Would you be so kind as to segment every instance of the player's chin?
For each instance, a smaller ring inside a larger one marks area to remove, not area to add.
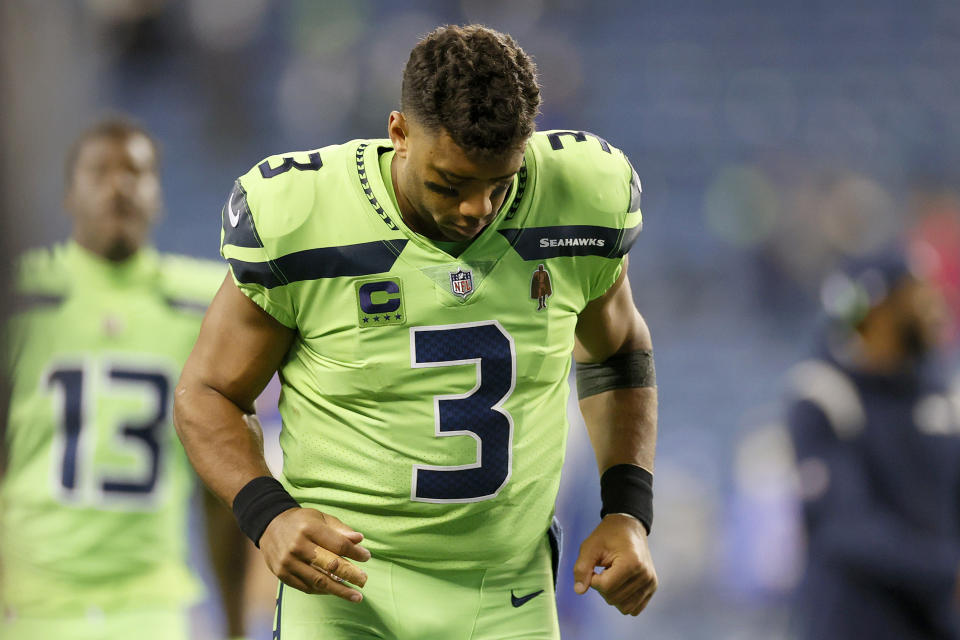
[[[103,242],[102,255],[112,261],[122,261],[127,259],[137,252],[142,242],[141,239],[131,234],[118,234],[108,238]]]
[[[457,242],[463,242],[475,238],[480,232],[482,228],[467,228],[451,225],[443,228],[443,232],[448,241]]]

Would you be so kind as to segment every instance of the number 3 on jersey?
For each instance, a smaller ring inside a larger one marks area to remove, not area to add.
[[[513,418],[503,407],[514,389],[516,378],[515,349],[513,339],[496,320],[455,325],[411,328],[411,367],[416,368],[456,366],[472,364],[476,366],[477,382],[473,389],[463,394],[434,397],[435,434],[439,437],[468,435],[477,440],[476,462],[455,466],[413,465],[411,499],[419,502],[450,503],[477,502],[495,497],[508,481],[512,470]]]

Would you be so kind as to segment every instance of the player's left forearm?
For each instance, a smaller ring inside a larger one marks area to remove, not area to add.
[[[624,614],[637,615],[644,609],[657,588],[658,581],[647,541],[653,520],[652,477],[656,435],[657,396],[655,386],[615,388],[582,397],[580,404],[596,456],[601,477],[601,522],[583,542],[574,568],[575,590],[580,595],[592,587]],[[600,572],[595,571],[598,566],[604,569]]]
[[[593,447],[600,474],[616,464],[635,464],[653,473],[657,428],[657,387],[616,388],[580,399],[580,407]]]
[[[624,490],[634,485],[639,493],[637,512],[649,520],[649,502],[657,429],[657,394],[652,342],[649,328],[634,304],[625,263],[618,279],[604,295],[590,302],[579,314],[573,355],[577,363],[577,389],[581,409],[595,453],[601,476],[612,467],[623,464],[629,467],[617,468],[607,480],[613,489]]]

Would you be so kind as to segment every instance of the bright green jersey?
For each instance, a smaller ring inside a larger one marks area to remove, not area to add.
[[[268,158],[238,180],[223,212],[222,251],[241,290],[282,324],[297,330],[296,339],[280,369],[284,483],[298,501],[333,514],[366,536],[365,544],[375,555],[398,562],[461,569],[480,568],[531,550],[542,541],[553,512],[565,447],[568,377],[577,316],[589,301],[602,295],[619,276],[624,255],[640,230],[639,181],[622,152],[590,133],[557,131],[534,134],[527,147],[524,163],[497,218],[456,258],[405,226],[381,174],[377,155],[391,147],[387,140],[354,141],[340,146]]]
[[[6,472],[0,487],[0,557],[4,605],[25,617],[68,615],[93,607],[103,610],[185,603],[199,595],[199,584],[187,568],[187,515],[194,477],[172,426],[172,396],[181,368],[195,341],[203,312],[227,270],[222,265],[143,250],[122,265],[114,265],[71,243],[28,253],[20,261],[16,285],[17,307],[8,328],[11,399],[5,444]]]

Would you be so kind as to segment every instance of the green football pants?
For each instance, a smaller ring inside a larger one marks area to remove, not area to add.
[[[482,570],[458,570],[428,571],[372,558],[361,565],[368,576],[361,603],[353,603],[330,595],[309,595],[282,584],[278,592],[274,640],[358,640],[375,638],[389,640],[556,640],[560,638],[556,607],[550,544],[545,536],[532,557],[519,558]]]

